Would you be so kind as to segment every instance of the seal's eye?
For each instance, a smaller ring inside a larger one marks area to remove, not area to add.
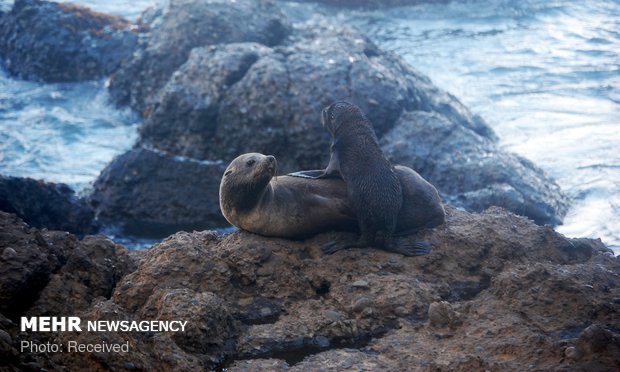
[[[246,164],[249,168],[250,167],[255,164],[256,161],[253,159],[251,159],[247,161]]]

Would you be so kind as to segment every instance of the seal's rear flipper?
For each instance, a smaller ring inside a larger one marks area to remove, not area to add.
[[[411,243],[400,240],[399,242],[394,242],[390,248],[385,250],[396,253],[411,257],[412,256],[419,256],[429,254],[431,251],[431,246],[429,242],[425,241],[420,241]]]

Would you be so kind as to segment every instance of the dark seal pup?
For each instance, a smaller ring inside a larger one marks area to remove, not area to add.
[[[369,121],[358,107],[347,102],[336,102],[322,110],[322,125],[332,136],[331,156],[329,164],[324,171],[314,171],[298,172],[291,174],[298,177],[321,178],[342,177],[346,182],[351,203],[360,223],[361,238],[356,242],[333,242],[323,247],[324,252],[329,254],[344,248],[370,246],[407,255],[414,255],[430,248],[427,242],[396,244],[391,238],[393,234],[402,235],[427,227],[434,227],[442,224],[445,218],[445,213],[437,190],[412,169],[400,166],[393,167],[380,148],[374,131]],[[395,174],[400,182],[395,183]],[[396,215],[399,217],[393,222]]]
[[[322,125],[332,135],[331,158],[325,173],[326,177],[338,172],[346,183],[350,203],[358,219],[361,236],[358,242],[342,244],[334,243],[332,249],[324,249],[328,252],[350,247],[361,247],[368,246],[401,253],[404,247],[395,247],[392,240],[396,227],[398,215],[402,205],[402,189],[394,168],[381,149],[372,125],[360,108],[347,102],[336,102],[322,110]]]

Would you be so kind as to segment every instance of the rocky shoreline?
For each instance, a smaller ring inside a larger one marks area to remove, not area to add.
[[[620,340],[618,311],[620,307],[620,262],[599,240],[570,239],[496,207],[477,215],[448,207],[446,224],[407,238],[431,241],[434,250],[427,256],[407,258],[375,249],[353,249],[325,256],[319,246],[346,233],[326,233],[304,241],[268,238],[241,231],[222,236],[211,232],[180,232],[145,251],[129,251],[98,235],[78,240],[69,233],[31,228],[12,215],[1,212],[0,257],[0,354],[4,370],[38,369],[59,370],[110,370],[213,369],[227,367],[229,371],[270,370],[472,370],[616,370],[620,365]],[[186,332],[19,332],[19,316],[70,314],[85,320],[187,320]],[[19,353],[21,341],[90,344],[129,344],[130,353]]]
[[[317,16],[302,23],[293,22],[271,2],[178,0],[148,11],[135,23],[78,7],[35,0],[17,0],[11,12],[0,13],[0,57],[8,72],[20,78],[49,82],[109,78],[109,92],[117,105],[126,105],[141,113],[144,120],[136,146],[107,165],[88,194],[78,197],[66,185],[0,176],[0,366],[0,370],[102,370],[223,369],[230,371],[271,370],[617,370],[620,366],[620,274],[618,258],[598,240],[566,238],[551,229],[565,216],[569,201],[554,181],[529,161],[499,148],[497,136],[482,119],[397,56],[380,49],[354,28]],[[361,107],[374,123],[383,151],[395,162],[413,168],[437,187],[447,205],[447,223],[406,238],[431,242],[430,255],[409,258],[373,249],[346,250],[327,257],[319,249],[325,242],[346,237],[346,233],[327,233],[302,241],[268,238],[241,231],[223,235],[207,230],[225,224],[218,205],[218,185],[226,164],[240,153],[251,151],[277,155],[282,172],[325,167],[329,154],[329,139],[318,123],[321,107],[345,97]],[[69,315],[88,320],[188,320],[187,332],[21,332],[20,316]],[[129,345],[130,353],[90,353],[20,352],[21,342]],[[146,251],[131,251],[103,236],[89,235],[108,225],[120,225],[128,234],[170,236]]]

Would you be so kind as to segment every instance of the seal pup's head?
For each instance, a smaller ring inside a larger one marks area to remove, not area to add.
[[[274,156],[257,153],[246,153],[235,158],[226,169],[222,178],[220,185],[220,205],[223,212],[225,208],[250,208],[257,202],[265,188],[277,172],[277,162]]]
[[[367,120],[361,109],[355,105],[345,101],[338,101],[324,108],[321,114],[321,121],[323,128],[327,130],[332,136],[335,136],[340,128],[345,123],[355,123],[361,121],[359,120],[368,121]]]

